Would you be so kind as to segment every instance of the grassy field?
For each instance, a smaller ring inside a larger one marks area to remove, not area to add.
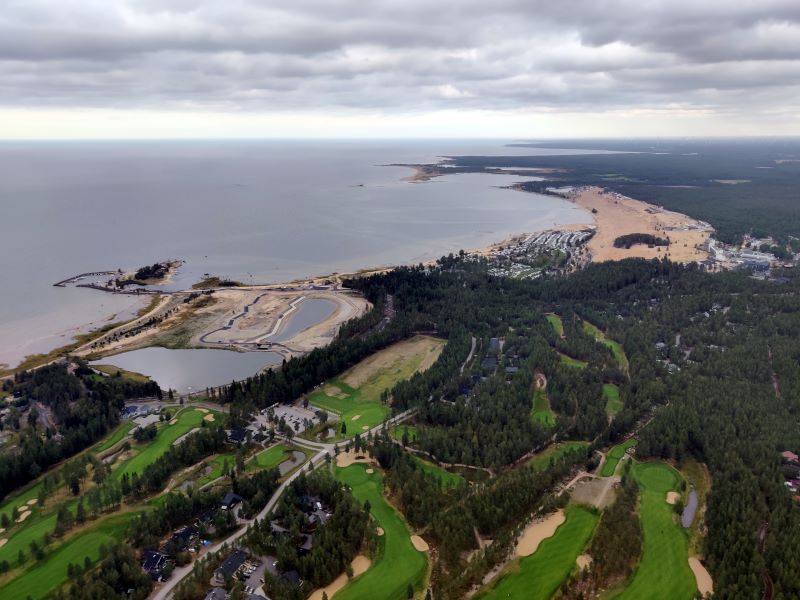
[[[340,419],[346,426],[346,435],[341,435],[340,425],[336,427],[336,436],[325,441],[334,441],[348,438],[380,424],[391,414],[390,408],[381,401],[381,393],[390,389],[398,382],[409,378],[415,373],[428,367],[437,359],[444,345],[444,341],[426,336],[415,336],[414,338],[395,344],[372,355],[338,377],[330,381],[309,396],[309,402],[314,406],[339,415]]]
[[[367,474],[365,464],[356,464],[342,469],[336,469],[336,477],[342,482],[350,486],[355,497],[361,502],[369,501],[372,515],[378,524],[384,531],[384,535],[379,537],[379,548],[371,567],[363,574],[350,582],[334,596],[332,600],[359,600],[367,598],[371,600],[404,600],[409,582],[417,589],[421,588],[427,569],[427,555],[416,550],[410,540],[410,532],[405,522],[385,500],[382,493],[382,475],[378,472]]]
[[[95,563],[100,557],[100,545],[110,546],[122,539],[133,514],[133,512],[114,516],[89,526],[86,531],[73,537],[55,551],[47,555],[45,559],[28,570],[24,574],[3,586],[2,597],[23,599],[29,596],[35,599],[41,598],[65,582],[67,578],[67,567],[69,563],[84,565],[84,560],[87,556]]]
[[[564,336],[564,330],[563,323],[561,317],[555,314],[548,314],[544,316],[550,324],[558,335],[562,337]]]
[[[139,383],[145,383],[150,381],[149,377],[140,373],[132,371],[128,371],[119,367],[112,365],[104,365],[101,364],[97,365],[92,365],[92,368],[105,374],[111,376],[115,376],[118,372],[122,378]]]
[[[555,535],[543,541],[535,553],[519,560],[512,570],[503,576],[486,592],[476,597],[482,600],[546,600],[552,597],[570,574],[576,567],[576,560],[588,542],[599,519],[599,515],[591,510],[579,505],[569,505],[565,510],[566,520],[556,531]]]
[[[136,426],[132,421],[123,421],[105,438],[96,446],[91,450],[95,453],[104,452],[118,443]]]
[[[555,413],[551,410],[549,399],[544,389],[535,389],[533,396],[533,404],[530,415],[532,422],[541,424],[550,427],[554,426],[556,421]]]
[[[266,470],[275,468],[288,458],[290,458],[291,452],[296,448],[292,447],[288,447],[283,444],[277,444],[259,453],[250,461],[246,465],[245,470],[249,472],[259,470]]]
[[[664,463],[637,463],[632,470],[641,490],[640,513],[644,537],[642,558],[630,583],[617,598],[627,600],[642,598],[672,600],[691,599],[696,591],[696,582],[688,564],[688,536],[673,519],[674,511],[666,501],[666,492],[679,488],[680,476],[676,471]]]
[[[562,363],[568,366],[582,369],[587,367],[587,362],[581,360],[575,359],[567,355],[562,353],[558,353],[560,359]]]
[[[637,441],[635,438],[629,438],[624,442],[612,448],[608,453],[601,472],[601,476],[606,477],[612,476],[616,470],[618,464],[627,449],[635,445]]]
[[[622,409],[623,405],[621,400],[618,386],[614,384],[605,383],[607,384],[603,384],[603,393],[606,398],[606,405],[605,409],[607,414],[610,416],[614,416]]]
[[[609,338],[598,328],[592,324],[586,321],[583,321],[583,327],[584,331],[595,338],[600,343],[608,347],[612,352],[617,362],[622,370],[627,373],[629,368],[629,364],[628,359],[621,344]]]
[[[449,471],[415,455],[412,456],[414,460],[424,472],[431,474],[439,478],[442,483],[445,487],[455,487],[465,482],[465,480],[461,475]]]
[[[543,470],[549,465],[551,460],[559,458],[568,451],[588,446],[588,442],[580,441],[571,441],[569,442],[560,442],[547,448],[530,459],[527,464],[531,467],[538,470]]]

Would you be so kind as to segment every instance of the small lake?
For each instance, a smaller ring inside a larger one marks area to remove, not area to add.
[[[336,308],[336,304],[332,301],[320,298],[312,298],[303,300],[298,306],[296,310],[288,316],[280,331],[276,334],[269,337],[269,341],[280,342],[287,341],[303,330],[314,325],[322,321],[332,314]]]
[[[698,506],[698,496],[695,490],[693,488],[689,493],[688,501],[681,517],[681,523],[684,528],[688,528],[692,525]]]
[[[271,352],[252,352],[244,353],[226,350],[206,349],[169,349],[153,347],[123,353],[96,361],[92,364],[108,364],[149,376],[159,384],[162,389],[173,389],[180,393],[186,393],[227,384],[234,380],[240,380],[253,375],[266,366],[280,365],[283,359],[279,354]]]

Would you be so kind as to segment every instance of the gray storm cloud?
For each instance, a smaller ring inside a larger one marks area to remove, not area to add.
[[[782,110],[796,105],[800,90],[800,1],[662,1],[637,0],[538,2],[509,0],[436,2],[416,0],[366,2],[319,0],[272,1],[240,0],[213,1],[195,0],[7,0],[0,4],[0,105],[7,107],[136,108],[168,110],[189,107],[231,110],[365,109],[401,112],[463,108],[493,110],[536,109],[601,110],[669,106],[730,111],[745,109]]]

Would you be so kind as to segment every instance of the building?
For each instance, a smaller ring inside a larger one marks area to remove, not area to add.
[[[230,431],[227,436],[227,442],[233,444],[240,445],[245,442],[247,438],[247,434],[246,430],[242,428],[238,428]]]
[[[298,586],[302,585],[303,581],[300,577],[299,573],[296,571],[289,571],[282,574],[280,578],[289,583]]]
[[[222,501],[221,508],[223,510],[231,510],[237,506],[242,501],[242,497],[237,494],[233,492],[228,492],[225,496]]]
[[[247,554],[241,550],[235,550],[229,554],[215,571],[214,576],[217,581],[222,583],[231,578],[237,573],[247,559]]]
[[[787,450],[781,453],[782,458],[786,461],[795,463],[800,462],[800,457],[792,451]]]
[[[211,588],[207,593],[204,600],[226,600],[226,595],[227,597],[226,591],[222,588]]]
[[[180,529],[173,534],[166,543],[164,548],[170,552],[178,552],[183,551],[192,544],[197,541],[199,534],[199,530],[195,527],[191,526],[187,526]]]
[[[142,567],[145,572],[149,574],[154,581],[164,581],[163,570],[166,565],[168,557],[167,555],[160,552],[150,551],[144,551],[143,558]]]

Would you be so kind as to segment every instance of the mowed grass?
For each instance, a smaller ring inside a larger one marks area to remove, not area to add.
[[[336,469],[336,477],[343,483],[350,486],[355,497],[361,502],[369,501],[373,518],[384,531],[384,535],[379,537],[378,549],[371,566],[365,573],[349,582],[344,588],[334,595],[332,600],[405,600],[407,587],[410,583],[417,591],[421,588],[427,569],[427,555],[416,550],[410,540],[410,532],[405,522],[385,500],[382,493],[383,486],[382,475],[377,471],[371,474],[366,473],[366,466],[362,464],[355,464],[348,467]]]
[[[587,367],[587,362],[573,358],[567,355],[562,353],[558,353],[561,362],[566,365],[571,367],[580,368],[582,369]]]
[[[259,453],[250,461],[246,465],[245,470],[248,472],[259,470],[266,470],[278,467],[282,462],[291,457],[291,452],[295,449],[282,444],[277,444]]]
[[[564,328],[562,320],[560,316],[555,314],[548,314],[544,316],[550,324],[558,335],[562,337],[564,336]]]
[[[435,476],[440,480],[444,487],[456,487],[465,482],[465,479],[459,474],[451,472],[419,457],[412,454],[413,461],[419,466],[422,471]]]
[[[0,596],[11,599],[16,598],[23,599],[29,597],[36,599],[41,598],[60,586],[67,580],[67,567],[71,563],[83,566],[86,556],[95,563],[100,557],[100,546],[104,545],[110,547],[123,538],[133,513],[127,513],[114,516],[88,528],[85,532],[76,535],[32,567],[19,577],[4,585]]]
[[[588,446],[588,442],[582,441],[570,441],[568,442],[561,442],[550,446],[530,459],[527,464],[531,467],[537,470],[543,470],[547,468],[552,460],[556,460],[568,452],[580,448],[584,448]]]
[[[93,448],[93,452],[97,453],[104,452],[118,443],[126,437],[130,431],[134,430],[135,424],[133,421],[124,421],[117,426],[107,437],[99,442],[97,446]]]
[[[551,410],[549,399],[544,389],[535,389],[533,396],[533,404],[530,415],[531,421],[549,427],[554,426],[556,421],[555,413]]]
[[[627,600],[646,598],[657,600],[672,600],[691,599],[697,590],[694,576],[688,565],[688,536],[674,519],[673,507],[666,502],[667,491],[679,489],[680,477],[676,471],[665,463],[637,463],[633,469],[634,476],[642,491],[639,509],[643,532],[643,549],[642,558],[630,583],[617,598]]]
[[[608,347],[612,352],[618,364],[623,371],[627,373],[629,368],[629,364],[628,359],[621,344],[612,339],[608,338],[600,329],[587,321],[583,321],[583,328],[585,332],[594,337],[596,341]]]
[[[482,600],[546,600],[552,597],[574,569],[576,569],[576,560],[590,539],[599,519],[599,515],[590,509],[577,505],[569,505],[565,510],[566,519],[553,536],[543,541],[535,553],[520,560],[514,568],[495,583],[490,590],[476,597]]]
[[[211,467],[211,470],[197,480],[197,485],[202,486],[213,481],[223,475],[226,465],[228,470],[235,467],[236,459],[234,453],[224,453],[215,455],[205,463],[206,467]]]
[[[601,471],[601,476],[606,477],[614,475],[619,462],[624,455],[627,449],[633,447],[638,441],[634,438],[629,438],[622,443],[615,446],[609,451],[607,455]]]
[[[214,414],[215,418],[214,424],[219,424],[222,414],[211,411],[205,413],[190,407],[180,412],[176,417],[177,421],[172,426],[168,423],[164,424],[159,428],[158,433],[152,441],[145,442],[138,453],[113,472],[114,478],[121,478],[123,474],[142,473],[147,466],[152,463],[170,449],[176,440],[196,427],[200,427],[206,414]]]
[[[610,416],[614,416],[622,409],[623,405],[621,400],[618,385],[607,383],[603,385],[603,393],[606,399],[606,408],[605,406],[606,413]]]
[[[336,437],[332,441],[348,438],[380,424],[391,414],[390,408],[381,401],[381,394],[399,382],[408,379],[415,373],[429,367],[439,357],[445,341],[426,336],[416,336],[410,339],[400,342],[373,354],[311,394],[308,399],[313,406],[337,414],[342,422],[335,427]],[[341,435],[341,423],[346,425],[346,433]]]

